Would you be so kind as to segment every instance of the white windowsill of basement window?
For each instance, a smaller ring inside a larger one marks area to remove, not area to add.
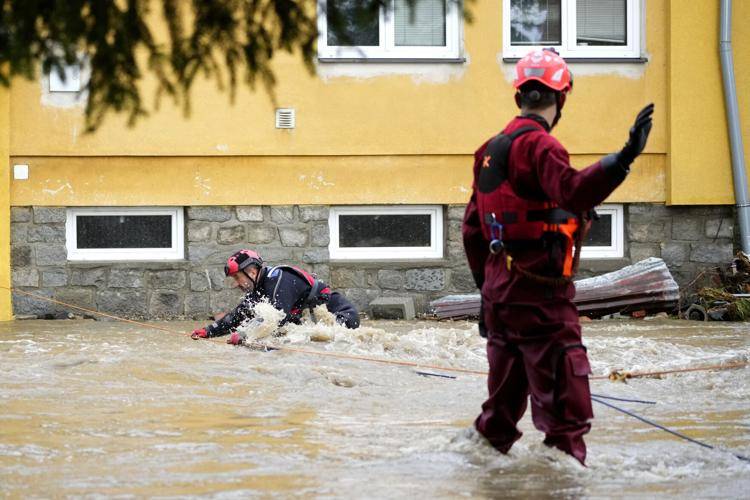
[[[408,264],[410,268],[421,268],[435,266],[443,266],[450,262],[450,259],[446,257],[439,258],[435,257],[411,259],[399,258],[401,259],[387,259],[379,258],[375,259],[359,258],[355,259],[341,258],[330,259],[326,264],[337,265],[357,264],[365,268],[370,269],[374,268],[381,269],[383,264],[394,265],[398,266]]]
[[[432,260],[436,261],[444,258],[445,253],[442,248],[428,247],[358,247],[354,248],[348,247],[343,248],[329,247],[330,260],[339,262],[354,261],[378,261],[383,262],[406,261],[421,261]]]
[[[125,263],[129,262],[144,263],[179,262],[187,262],[187,258],[177,257],[169,255],[162,258],[152,256],[154,252],[149,252],[150,255],[139,256],[132,253],[118,252],[109,252],[105,253],[101,252],[82,252],[80,249],[73,252],[69,251],[67,261],[69,263],[92,263],[96,262],[103,263]]]

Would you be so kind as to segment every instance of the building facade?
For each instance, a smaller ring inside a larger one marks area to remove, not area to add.
[[[377,18],[359,19],[350,34],[329,26],[321,13],[317,73],[311,76],[292,55],[275,58],[277,108],[264,92],[240,91],[234,105],[208,81],[194,87],[191,117],[166,106],[129,129],[123,117],[110,117],[95,134],[83,134],[82,93],[42,74],[36,82],[18,80],[0,94],[0,147],[4,180],[0,187],[0,317],[54,314],[65,307],[26,295],[34,294],[110,314],[149,318],[202,318],[237,303],[237,291],[226,287],[221,270],[227,256],[241,247],[257,248],[270,263],[296,263],[310,269],[365,310],[379,296],[412,297],[419,311],[436,296],[475,291],[462,249],[459,224],[471,189],[472,151],[516,114],[511,82],[514,62],[532,46],[555,46],[569,60],[576,81],[555,134],[569,150],[574,166],[582,167],[621,147],[636,113],[647,101],[657,104],[647,151],[637,160],[627,181],[599,208],[602,216],[583,251],[582,275],[613,270],[650,256],[662,256],[681,285],[687,283],[704,268],[729,263],[736,246],[733,186],[719,58],[719,4],[696,0],[688,10],[677,0],[504,0],[470,3],[474,21],[465,22],[453,1],[419,0],[413,14],[398,0]],[[750,16],[750,4],[735,2],[734,53],[742,123],[750,123],[750,36],[736,21]],[[147,96],[153,81],[142,83]]]

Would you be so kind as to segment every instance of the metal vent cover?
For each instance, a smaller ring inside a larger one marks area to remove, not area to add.
[[[276,128],[281,129],[291,129],[295,128],[296,117],[295,114],[295,109],[291,108],[277,108],[275,116],[275,124]]]

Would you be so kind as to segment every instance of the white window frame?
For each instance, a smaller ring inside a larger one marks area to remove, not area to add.
[[[446,0],[446,46],[437,47],[421,46],[395,46],[395,40],[394,1],[389,0],[387,10],[381,7],[379,23],[379,46],[328,46],[327,41],[327,23],[326,10],[327,0],[318,0],[318,55],[319,59],[345,59],[349,60],[390,59],[422,60],[441,59],[459,59],[460,53],[461,24],[460,20],[462,15],[458,3],[452,0]]]
[[[55,68],[52,68],[48,74],[49,84],[49,92],[57,92],[76,93],[81,91],[82,87],[82,79],[81,77],[82,69],[80,64],[74,64],[72,65],[66,65],[64,68],[65,79],[63,80],[58,72]]]
[[[151,261],[182,260],[184,256],[184,216],[182,207],[81,207],[81,208],[67,208],[66,231],[66,244],[69,261]],[[81,249],[77,248],[77,216],[132,216],[135,215],[169,215],[172,219],[172,248],[125,248]]]
[[[331,207],[329,213],[329,225],[330,235],[329,252],[331,260],[360,260],[379,261],[386,260],[439,259],[443,258],[444,245],[443,238],[443,208],[439,205],[401,205],[399,206],[361,206]],[[431,216],[431,242],[430,247],[371,247],[343,248],[339,247],[339,216],[344,215],[420,215],[426,214]]]
[[[642,0],[626,0],[626,28],[627,46],[577,46],[576,41],[577,24],[576,7],[576,0],[562,0],[561,15],[561,34],[562,44],[558,46],[552,46],[565,58],[612,58],[633,59],[641,57],[641,36],[643,21]],[[511,45],[511,33],[510,18],[511,0],[503,0],[503,57],[512,59],[524,57],[529,51],[546,47],[551,45]]]
[[[622,204],[605,204],[596,208],[597,213],[601,215],[612,215],[611,236],[611,246],[588,246],[584,245],[581,250],[581,259],[599,259],[620,258],[624,258],[624,209]]]

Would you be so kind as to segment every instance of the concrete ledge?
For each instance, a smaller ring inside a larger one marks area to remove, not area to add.
[[[378,319],[403,319],[410,320],[415,318],[415,310],[413,298],[409,297],[381,297],[370,302],[370,306],[373,318]]]

